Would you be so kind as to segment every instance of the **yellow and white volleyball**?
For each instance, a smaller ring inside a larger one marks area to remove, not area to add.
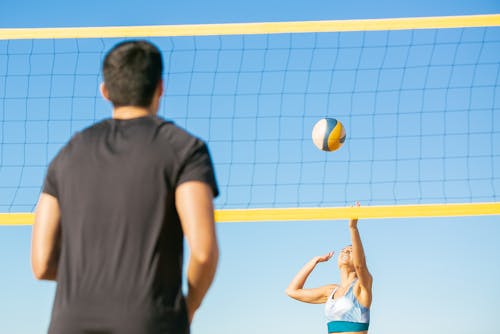
[[[341,122],[333,118],[323,118],[316,123],[313,128],[312,133],[312,139],[314,144],[318,149],[331,152],[339,149],[343,144],[345,140],[346,136],[344,127]]]

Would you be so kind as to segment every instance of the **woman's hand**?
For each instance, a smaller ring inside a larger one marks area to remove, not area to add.
[[[316,263],[325,262],[332,258],[334,253],[333,251],[321,256],[317,256],[313,258],[314,262]]]
[[[304,285],[308,277],[318,263],[327,261],[333,256],[334,252],[330,252],[321,256],[316,256],[309,260],[299,272],[295,276],[290,283],[286,290],[286,294],[290,297],[302,302],[318,304],[325,303],[331,293],[336,285],[332,284],[315,288],[304,288]]]
[[[357,228],[358,218],[351,218],[349,222],[349,228]],[[355,204],[356,207],[359,207],[360,205],[359,201],[358,200]]]

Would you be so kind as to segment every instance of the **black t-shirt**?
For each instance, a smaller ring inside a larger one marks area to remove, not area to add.
[[[61,213],[61,251],[58,268],[56,293],[49,330],[51,334],[110,334],[189,333],[182,287],[183,235],[175,203],[175,188],[185,181],[200,181],[208,184],[216,197],[218,193],[212,162],[205,143],[171,123],[154,115],[127,120],[107,119],[78,133],[61,150],[49,166],[42,192],[58,197]]]

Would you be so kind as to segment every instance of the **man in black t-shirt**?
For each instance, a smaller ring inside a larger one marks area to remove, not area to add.
[[[50,163],[35,213],[32,240],[32,266],[36,279],[56,280],[57,286],[49,329],[49,334],[118,334],[189,333],[189,325],[213,280],[218,259],[218,250],[214,222],[213,198],[219,194],[212,163],[206,144],[170,122],[156,116],[163,91],[162,73],[163,69],[161,52],[153,45],[144,41],[128,41],[116,45],[106,56],[103,63],[104,82],[101,86],[102,95],[113,104],[113,117],[100,122],[74,135]],[[188,288],[186,297],[182,295],[183,241],[184,236],[190,249],[187,278]]]

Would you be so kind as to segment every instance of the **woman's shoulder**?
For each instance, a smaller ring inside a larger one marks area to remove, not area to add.
[[[366,287],[361,284],[360,280],[356,280],[353,285],[352,292],[353,294],[361,305],[367,308],[370,308],[372,300],[372,292],[371,285],[368,287]]]
[[[339,287],[339,284],[333,283],[324,286],[325,292],[325,294],[329,297],[331,297]]]

